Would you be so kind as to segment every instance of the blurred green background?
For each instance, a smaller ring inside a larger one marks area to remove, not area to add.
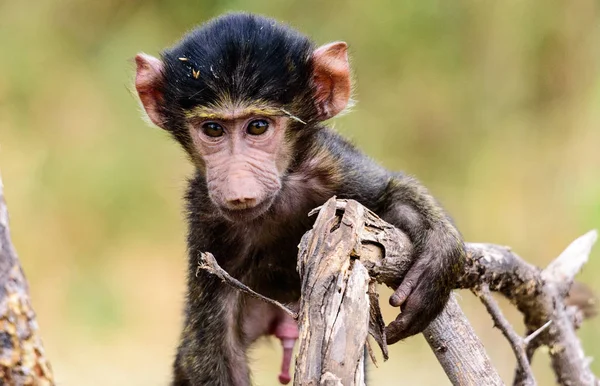
[[[405,170],[419,177],[451,212],[467,240],[507,244],[528,260],[543,267],[576,237],[600,224],[600,2],[588,0],[473,1],[292,1],[40,0],[32,1],[0,0],[0,165],[11,215],[13,237],[27,275],[47,352],[60,385],[166,385],[180,327],[184,280],[185,249],[181,197],[190,168],[181,151],[165,133],[142,122],[138,102],[132,93],[133,57],[139,50],[155,55],[197,24],[228,10],[245,10],[276,16],[312,36],[318,44],[340,39],[350,43],[358,103],[353,112],[334,121],[336,128],[389,168]],[[421,336],[392,347],[390,360],[371,372],[375,385],[443,385],[449,383]],[[515,359],[506,343],[471,293],[463,293],[460,300],[504,379],[511,380]],[[252,353],[256,385],[276,385],[280,353],[279,343],[265,340]],[[590,321],[579,331],[595,372],[600,374],[600,321]],[[594,278],[600,266],[600,247],[579,277],[600,293],[600,282]],[[535,369],[540,385],[553,384],[546,353],[535,357]],[[503,301],[507,315],[521,333],[523,328],[518,314]],[[388,321],[395,314],[387,309]]]

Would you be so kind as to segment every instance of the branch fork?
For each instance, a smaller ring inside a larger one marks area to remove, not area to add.
[[[296,360],[295,385],[364,385],[364,349],[373,357],[367,338],[371,334],[387,360],[388,354],[384,330],[385,324],[379,308],[376,282],[396,288],[410,266],[413,249],[408,237],[354,200],[336,200],[334,196],[322,206],[312,211],[310,215],[318,214],[313,228],[304,235],[299,246],[298,271],[302,279],[302,293],[298,314],[286,306],[253,291],[221,269],[209,252],[200,256],[198,269],[204,269],[216,275],[235,288],[283,309],[300,324],[300,346]],[[599,381],[591,371],[580,342],[575,333],[584,318],[595,313],[595,300],[589,292],[578,301],[569,294],[574,278],[588,259],[598,233],[594,230],[577,239],[544,270],[527,263],[508,248],[491,244],[467,243],[467,263],[456,289],[469,289],[478,296],[490,314],[495,326],[500,329],[509,342],[517,359],[517,366],[513,385],[536,385],[530,364],[536,349],[543,345],[548,346],[556,379],[559,385],[600,385]],[[453,295],[444,310],[423,333],[453,385],[504,385]],[[520,337],[508,322],[490,292],[498,292],[510,300],[524,316],[528,336]],[[576,282],[575,288],[586,288]]]

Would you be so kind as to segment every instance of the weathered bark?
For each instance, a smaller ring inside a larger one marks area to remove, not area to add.
[[[302,294],[298,319],[301,331],[301,345],[296,361],[295,385],[363,385],[363,347],[367,343],[366,325],[387,359],[387,345],[374,282],[396,288],[411,265],[412,247],[407,236],[355,201],[332,199],[312,212],[320,212],[313,228],[305,234],[299,246],[298,270],[302,279]],[[566,298],[575,275],[586,261],[596,237],[595,230],[576,240],[545,271],[530,265],[506,248],[489,244],[467,244],[467,265],[456,287],[485,292],[485,303],[520,358],[515,385],[535,385],[529,362],[536,348],[549,345],[553,369],[560,385],[597,385],[598,381],[592,373],[575,332],[585,314],[593,310],[587,296],[581,299],[585,304],[576,306]],[[423,333],[453,385],[503,385],[500,378],[456,301],[452,298],[444,311]],[[529,337],[519,338],[486,293],[488,289],[502,293],[523,313]],[[232,278],[213,261],[201,258],[199,268],[211,271],[233,286],[255,296],[260,296]]]
[[[567,306],[566,297],[576,274],[587,260],[592,246],[598,237],[594,230],[576,240],[556,259],[547,268],[543,270],[526,262],[508,248],[489,244],[468,244],[469,264],[464,276],[459,284],[460,288],[475,288],[481,284],[487,284],[491,290],[500,292],[514,304],[523,315],[528,334],[534,333],[550,320],[552,324],[526,347],[530,360],[536,348],[542,345],[548,346],[552,364],[557,383],[561,385],[596,385],[600,383],[590,369],[590,360],[586,357],[581,344],[575,333],[575,329],[582,317],[572,315],[580,312]],[[516,370],[516,379],[523,378],[518,369]],[[585,312],[585,305],[580,310]]]
[[[487,354],[483,345],[477,336],[457,302],[454,296],[452,296],[442,313],[422,332],[424,336],[449,379],[453,385],[476,386],[486,385],[493,386],[505,385],[493,366]]]
[[[526,351],[525,338],[519,336],[504,316],[499,306],[492,296],[486,283],[471,291],[481,300],[492,319],[496,328],[500,329],[503,334],[508,341],[517,359],[518,376],[515,380],[515,383],[521,386],[535,386],[536,384],[530,364],[530,358],[528,358]]]
[[[512,344],[524,344],[513,348],[517,352],[527,350],[530,358],[534,351],[529,347],[549,346],[554,371],[560,385],[592,385],[598,382],[590,370],[580,342],[575,334],[576,321],[582,317],[572,318],[576,310],[568,311],[565,299],[575,275],[585,262],[596,237],[596,232],[591,232],[576,241],[544,271],[525,262],[507,248],[489,244],[467,244],[468,263],[458,287],[476,289],[482,286],[500,292],[516,305],[523,314],[530,334],[539,330],[535,339],[514,340],[516,333],[505,324],[505,334],[514,338]],[[336,201],[332,199],[322,207],[313,229],[307,233],[300,244],[299,271],[305,284],[315,282],[314,277],[308,282],[305,272],[313,273],[325,264],[333,271],[329,263],[346,256],[336,265],[351,268],[345,261],[360,261],[367,268],[372,279],[395,288],[409,267],[412,248],[406,236],[354,201]],[[454,385],[503,384],[457,303],[453,299],[445,311],[425,330],[425,336]],[[323,317],[323,309],[318,307],[326,298],[304,299],[305,290],[310,289],[310,285],[303,288],[302,304],[305,317],[300,319],[300,328],[310,330],[309,335],[326,325],[314,322]],[[521,357],[514,384],[523,385],[535,385],[530,367],[523,361],[527,358]],[[301,350],[297,359],[297,368],[311,366],[316,372],[323,367],[313,354],[309,356]],[[385,336],[375,332],[374,336],[387,356]],[[370,329],[381,332],[381,327],[372,322]],[[361,351],[355,344],[351,348],[357,356]],[[335,309],[328,309],[331,316],[337,316]],[[344,323],[353,326],[357,325],[350,319]],[[304,379],[297,379],[298,384],[304,384]],[[318,295],[327,296],[326,291]]]
[[[368,336],[369,320],[369,299],[368,290],[370,278],[368,273],[361,261],[350,257],[356,245],[356,239],[352,237],[354,226],[343,221],[336,223],[335,206],[333,202],[328,209],[320,211],[317,222],[327,225],[321,228],[316,227],[312,230],[320,236],[303,238],[298,267],[302,278],[302,299],[299,310],[300,344],[295,376],[295,385],[364,385],[364,362],[363,349]],[[312,358],[308,362],[299,358]],[[338,227],[332,233],[331,227]]]
[[[346,353],[346,357],[356,358],[361,356],[366,337],[361,328],[364,317],[362,310],[371,309],[370,332],[381,348],[385,359],[387,354],[384,326],[376,296],[365,297],[367,285],[362,285],[357,289],[349,289],[342,278],[361,275],[361,281],[371,279],[395,288],[410,266],[412,255],[412,246],[407,236],[355,201],[336,201],[331,199],[321,209],[312,230],[306,233],[300,244],[298,269],[303,281],[299,324],[301,332],[300,347],[296,362],[295,385],[318,385],[323,376],[340,380],[342,385],[362,385],[346,381],[362,376],[362,367],[344,369],[342,373],[329,370],[331,362],[337,360],[324,355],[332,347]],[[489,359],[482,345],[453,297],[445,310],[424,332],[426,338],[451,381],[456,385],[504,385]],[[341,334],[352,335],[358,338],[351,342],[334,338],[341,333],[335,329],[335,323],[348,329]],[[364,272],[363,267],[367,267],[368,273]],[[352,306],[353,312],[346,311]]]
[[[28,286],[22,270],[16,253],[11,241],[8,223],[8,212],[4,198],[2,181],[0,179],[0,385],[32,385],[41,386],[54,384],[51,368],[45,356],[36,321],[35,315],[29,297]]]

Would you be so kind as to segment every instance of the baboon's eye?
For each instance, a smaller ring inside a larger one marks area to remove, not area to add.
[[[210,137],[219,137],[223,135],[224,131],[221,125],[218,124],[214,122],[207,122],[202,125],[202,129],[205,135],[206,135]]]
[[[267,130],[269,126],[269,123],[265,120],[260,119],[258,120],[254,120],[249,123],[247,129],[247,133],[253,135],[259,135],[264,134]]]

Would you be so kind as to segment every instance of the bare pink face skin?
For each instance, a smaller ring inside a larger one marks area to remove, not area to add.
[[[231,220],[250,220],[263,214],[270,206],[281,187],[281,178],[289,163],[289,147],[285,140],[285,133],[289,118],[283,116],[246,114],[242,111],[234,111],[217,119],[194,119],[190,124],[191,138],[204,166],[209,195],[225,217]],[[207,127],[220,127],[222,134],[218,136],[211,136],[214,132]],[[259,134],[251,134],[259,126]]]
[[[201,106],[185,113],[189,132],[193,145],[191,157],[198,169],[205,172],[209,195],[224,217],[232,221],[246,221],[254,219],[268,210],[282,186],[281,179],[292,159],[291,145],[286,139],[286,131],[292,118],[289,114],[274,106],[265,105],[259,101],[243,103],[233,101],[210,107]],[[351,85],[346,42],[334,42],[317,48],[312,54],[313,68],[312,76],[315,88],[314,101],[319,120],[326,120],[338,114],[345,109],[350,99]],[[137,68],[135,86],[145,111],[152,122],[163,129],[169,130],[161,113],[163,100],[161,92],[166,86],[162,73],[164,65],[161,60],[145,54],[139,54],[135,57]]]

